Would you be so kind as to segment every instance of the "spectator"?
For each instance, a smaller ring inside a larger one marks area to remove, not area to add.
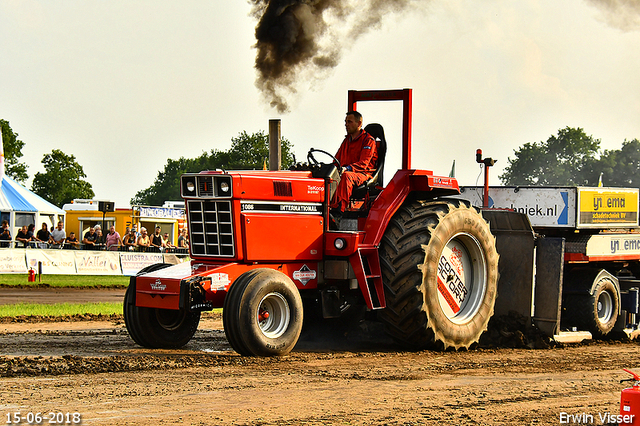
[[[150,246],[155,247],[161,250],[164,248],[164,244],[161,233],[161,228],[160,226],[156,226],[155,231],[151,238],[150,245]]]
[[[75,232],[70,232],[69,236],[66,238],[65,243],[67,244],[67,248],[70,248],[77,249],[79,245],[79,242],[75,235]]]
[[[101,230],[102,229],[96,229],[95,232],[97,236],[96,238],[96,242],[95,246],[97,250],[103,250],[105,245],[105,238]]]
[[[48,232],[48,227],[46,223],[42,223],[42,229],[38,231],[36,235],[35,240],[40,242],[43,243],[47,243],[50,241],[51,235],[49,231]],[[39,247],[44,248],[42,244],[41,246]]]
[[[63,228],[63,222],[59,221],[56,228],[55,229],[51,231],[51,237],[50,237],[52,244],[53,244],[59,247],[64,243],[66,237],[66,233]]]
[[[27,229],[27,237],[29,241],[30,242],[31,242],[35,241],[35,237],[34,233],[35,229],[35,225],[34,224],[30,224]]]
[[[22,247],[26,248],[31,240],[31,236],[29,236],[29,234],[27,226],[23,226],[18,232],[16,238],[16,247],[19,247],[18,242],[22,243]]]
[[[124,246],[128,248],[128,250],[134,250],[138,244],[136,243],[137,239],[135,229],[131,229],[128,233],[124,238],[123,242]]]
[[[96,233],[100,230],[101,232],[101,225],[97,224],[93,226],[95,227],[94,228],[96,232]]]
[[[163,242],[163,246],[168,249],[171,248],[175,248],[171,242],[169,238],[169,234],[165,232],[162,238]]]
[[[138,238],[136,244],[137,242],[138,249],[144,251],[150,246],[150,240],[145,227],[141,227],[141,234]]]
[[[4,220],[2,222],[0,233],[0,242],[0,247],[4,248],[8,248],[10,246],[11,236],[9,229],[9,225],[8,221]]]
[[[86,232],[82,241],[83,244],[85,249],[90,250],[96,249],[97,239],[98,236],[96,232],[94,227],[91,227],[87,233]]]
[[[180,233],[179,237],[178,238],[178,243],[177,247],[180,248],[188,248],[187,229],[183,228]]]
[[[111,225],[109,229],[109,232],[106,236],[106,249],[109,250],[113,250],[113,251],[117,250],[120,245],[122,245],[122,241],[120,236],[118,232],[115,231],[115,226]]]

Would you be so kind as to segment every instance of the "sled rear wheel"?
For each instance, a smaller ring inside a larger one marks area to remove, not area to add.
[[[588,286],[583,294],[568,294],[564,297],[563,304],[565,318],[562,323],[566,326],[575,327],[581,330],[588,330],[594,338],[599,339],[608,335],[613,329],[617,321],[620,307],[619,294],[613,278],[605,270],[596,274],[594,269],[587,269],[574,275],[574,281],[582,280],[582,286]],[[596,275],[592,283],[587,281],[592,275]]]
[[[131,338],[139,345],[149,348],[178,348],[184,346],[193,336],[197,330],[200,318],[200,312],[189,312],[185,310],[176,310],[141,307],[135,306],[136,285],[133,277],[126,291],[123,311],[126,327]],[[138,275],[155,271],[171,266],[167,264],[154,264],[140,271]]]

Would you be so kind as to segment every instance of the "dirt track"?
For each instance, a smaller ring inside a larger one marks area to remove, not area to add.
[[[608,424],[607,413],[618,415],[621,386],[618,381],[627,376],[621,368],[640,369],[640,352],[637,342],[602,343],[544,349],[479,349],[466,352],[404,352],[383,338],[373,338],[372,343],[335,334],[331,340],[304,339],[291,356],[274,359],[240,357],[227,345],[220,318],[208,314],[195,337],[184,349],[177,351],[147,350],[136,346],[129,338],[120,317],[97,321],[2,323],[0,327],[0,420],[6,422],[10,413],[80,413],[84,425],[175,424],[296,425],[300,424],[479,425],[545,425],[578,424],[572,416],[580,416],[581,424]]]

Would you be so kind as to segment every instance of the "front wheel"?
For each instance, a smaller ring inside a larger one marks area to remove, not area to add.
[[[302,328],[303,312],[302,302],[298,289],[288,276],[278,271],[269,269],[257,269],[244,273],[232,284],[224,302],[223,313],[223,321],[225,333],[232,347],[241,355],[252,356],[278,356],[287,354],[291,351],[297,342]]]
[[[390,337],[407,347],[417,349],[430,347],[445,348],[467,348],[478,341],[493,313],[497,291],[498,269],[498,256],[495,246],[495,239],[490,232],[489,226],[477,211],[461,202],[453,201],[407,202],[394,215],[384,235],[380,249],[381,262],[387,305],[380,316]]]

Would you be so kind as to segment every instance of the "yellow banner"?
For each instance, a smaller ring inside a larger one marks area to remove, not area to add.
[[[579,210],[579,221],[578,226],[605,225],[613,227],[638,226],[638,189],[598,188],[578,188]]]

